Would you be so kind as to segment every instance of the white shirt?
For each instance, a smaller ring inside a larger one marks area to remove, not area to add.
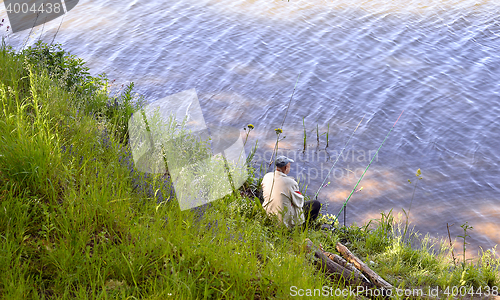
[[[280,171],[276,170],[265,175],[262,181],[263,195],[264,199],[263,206],[268,214],[274,214],[289,228],[295,225],[304,223],[305,220],[303,212],[304,198],[299,192],[298,183],[293,179]]]

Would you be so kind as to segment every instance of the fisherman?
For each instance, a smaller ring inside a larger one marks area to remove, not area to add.
[[[309,225],[318,217],[321,207],[321,203],[316,200],[304,202],[304,197],[299,190],[298,183],[291,177],[287,176],[291,169],[291,164],[293,160],[285,156],[280,156],[275,159],[276,171],[267,173],[263,178],[262,183],[264,201],[262,205],[268,214],[272,214],[277,215],[279,220],[285,224],[289,229],[296,225]]]

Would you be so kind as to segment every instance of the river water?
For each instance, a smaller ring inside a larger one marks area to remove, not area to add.
[[[395,215],[409,209],[418,167],[422,172],[410,209],[410,221],[420,233],[438,237],[447,237],[447,223],[454,224],[450,229],[452,238],[464,233],[459,226],[467,222],[471,226],[468,255],[475,255],[481,246],[485,250],[500,243],[499,161],[500,63],[500,2],[483,0],[418,0],[412,1],[354,0],[312,1],[240,0],[104,1],[82,1],[62,18],[26,31],[9,35],[8,40],[17,50],[40,39],[63,44],[65,49],[87,61],[93,74],[104,73],[121,84],[133,80],[137,91],[151,101],[195,87],[207,123],[243,127],[250,122],[255,125],[246,145],[247,154],[257,139],[259,147],[255,166],[268,161],[276,139],[274,128],[280,127],[299,72],[300,77],[283,126],[285,139],[278,144],[281,151],[295,159],[290,176],[299,178],[301,184],[307,184],[307,193],[313,195],[325,178],[336,157],[363,116],[363,121],[327,181],[332,182],[321,191],[318,199],[327,204],[329,213],[337,213],[359,177],[399,115],[404,112],[360,184],[363,190],[354,194],[348,204],[346,224],[361,224],[392,209]],[[321,134],[329,130],[329,145],[326,149],[326,134],[321,135],[319,145],[316,139],[316,127]],[[303,151],[303,120],[307,131],[306,152]],[[1,18],[7,18],[2,6]],[[0,32],[6,36],[5,25]]]

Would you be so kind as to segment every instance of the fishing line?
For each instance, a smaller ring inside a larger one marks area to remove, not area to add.
[[[372,163],[374,159],[377,155],[382,146],[383,145],[395,126],[404,111],[404,109],[388,133],[380,146],[363,173],[354,187],[350,194],[344,202],[343,205],[331,224],[333,230],[333,226],[342,212],[346,206],[347,203],[355,191],[358,185]]]
[[[300,71],[297,78],[296,83],[293,90],[291,97],[287,106],[287,107],[282,123],[280,128],[283,129],[283,127],[287,114],[288,111],[293,97],[294,93],[296,89],[297,84],[300,77],[301,71]],[[273,158],[274,158],[274,154],[276,150],[278,143],[278,141],[277,141],[273,150],[273,151],[269,164],[269,166],[271,166]]]
[[[367,114],[365,114],[352,133],[350,137],[337,157],[336,161],[335,161],[324,180],[317,192],[316,191],[315,198],[313,199],[317,200],[317,197],[320,191],[325,185],[324,185],[329,176],[329,175],[335,166],[343,152],[355,133],[362,121],[366,115]]]

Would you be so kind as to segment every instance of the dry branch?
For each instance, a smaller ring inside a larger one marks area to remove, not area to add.
[[[364,276],[362,272],[355,268],[354,265],[348,262],[343,258],[340,256],[336,254],[333,254],[329,252],[323,251],[324,254],[329,258],[336,263],[349,270],[353,272],[363,279],[367,282],[369,282],[369,280]]]
[[[372,283],[366,281],[361,277],[354,272],[343,267],[329,258],[308,239],[306,239],[306,248],[308,252],[314,252],[315,257],[319,259],[318,263],[321,269],[326,271],[330,276],[337,280],[341,279],[346,282],[346,284],[353,286],[362,286],[366,289],[375,287]]]

